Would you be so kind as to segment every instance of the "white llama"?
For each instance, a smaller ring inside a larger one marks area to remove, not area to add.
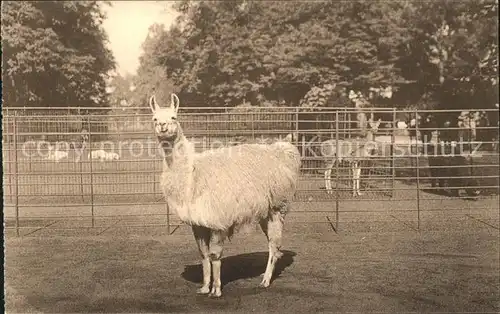
[[[92,151],[88,154],[88,158],[90,159],[94,159],[107,161],[118,160],[120,159],[119,153],[107,152],[101,149],[98,150]]]
[[[194,146],[184,135],[177,117],[179,98],[172,93],[170,107],[160,108],[153,95],[150,99],[149,104],[152,111],[156,135],[165,153],[163,172],[161,178],[161,184],[168,206],[174,210],[182,221],[191,226],[202,258],[203,284],[197,293],[217,297],[221,296],[221,258],[224,241],[232,236],[235,231],[243,225],[255,221],[259,222],[268,240],[269,254],[267,266],[260,285],[268,288],[277,260],[283,255],[280,251],[284,218],[296,189],[299,176],[300,154],[297,148],[288,142],[280,142],[269,145],[261,144],[244,144],[210,150],[200,153],[195,153]],[[213,281],[210,289],[211,270],[213,274]]]
[[[77,141],[72,141],[74,142],[70,143],[70,148],[74,149],[76,154],[76,157],[75,162],[80,162],[82,159],[83,154],[86,149],[89,139],[89,134],[87,130],[86,129],[82,129],[82,130],[79,137]]]
[[[48,154],[46,158],[48,160],[53,160],[57,162],[58,162],[63,159],[68,157],[68,152],[63,151],[59,151],[57,147],[49,144],[48,150]]]
[[[378,130],[381,120],[374,122],[372,116],[367,123],[369,127],[366,131],[364,138],[348,139],[340,140],[337,142],[334,138],[321,143],[321,155],[326,158],[326,169],[324,173],[325,187],[328,194],[333,194],[331,178],[332,170],[336,163],[346,162],[351,166],[352,178],[352,196],[361,196],[360,188],[361,166],[361,160],[372,157],[378,151],[376,142],[374,140],[374,135]]]

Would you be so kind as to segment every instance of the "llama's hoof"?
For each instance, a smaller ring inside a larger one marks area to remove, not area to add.
[[[270,280],[268,280],[264,279],[259,285],[259,287],[264,288],[265,288],[269,287],[270,283]]]
[[[222,293],[221,294],[221,289],[219,288],[212,288],[212,289],[209,294],[208,296],[211,298],[216,298],[221,297]]]
[[[211,291],[210,290],[208,286],[202,286],[201,288],[197,289],[196,293],[199,294],[207,294]]]

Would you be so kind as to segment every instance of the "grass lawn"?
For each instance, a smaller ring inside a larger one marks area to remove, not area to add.
[[[101,233],[81,229],[72,231],[40,232],[18,238],[6,233],[6,313],[46,312],[59,313],[127,312],[132,313],[173,312],[242,312],[312,313],[321,311],[334,312],[388,312],[392,313],[413,312],[499,312],[499,230],[464,216],[440,220],[438,227],[434,215],[424,215],[421,233],[402,225],[394,228],[399,223],[396,219],[373,225],[371,230],[349,228],[348,232],[335,233],[325,224],[319,225],[290,223],[286,225],[283,249],[285,254],[278,264],[275,279],[268,289],[257,288],[267,261],[267,246],[263,233],[250,228],[240,233],[226,245],[222,264],[223,298],[215,299],[196,295],[195,290],[201,282],[201,268],[198,253],[192,236],[186,226],[170,236],[164,228],[113,228]]]

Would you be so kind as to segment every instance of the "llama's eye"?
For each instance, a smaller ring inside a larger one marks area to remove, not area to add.
[[[153,118],[153,122],[157,123],[155,122],[157,122],[157,118]]]
[[[172,120],[175,121],[178,119],[175,117],[171,117]]]

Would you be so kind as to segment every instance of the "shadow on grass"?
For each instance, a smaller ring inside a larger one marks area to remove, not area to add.
[[[268,252],[255,252],[257,253],[252,253],[229,256],[222,259],[221,280],[222,286],[237,280],[257,277],[264,273],[268,259]],[[196,265],[187,265],[181,275],[185,279],[191,282],[198,283],[202,283],[202,267],[200,263]],[[276,264],[272,281],[280,275],[284,269],[292,264],[296,253],[291,251],[283,250],[283,255]]]

